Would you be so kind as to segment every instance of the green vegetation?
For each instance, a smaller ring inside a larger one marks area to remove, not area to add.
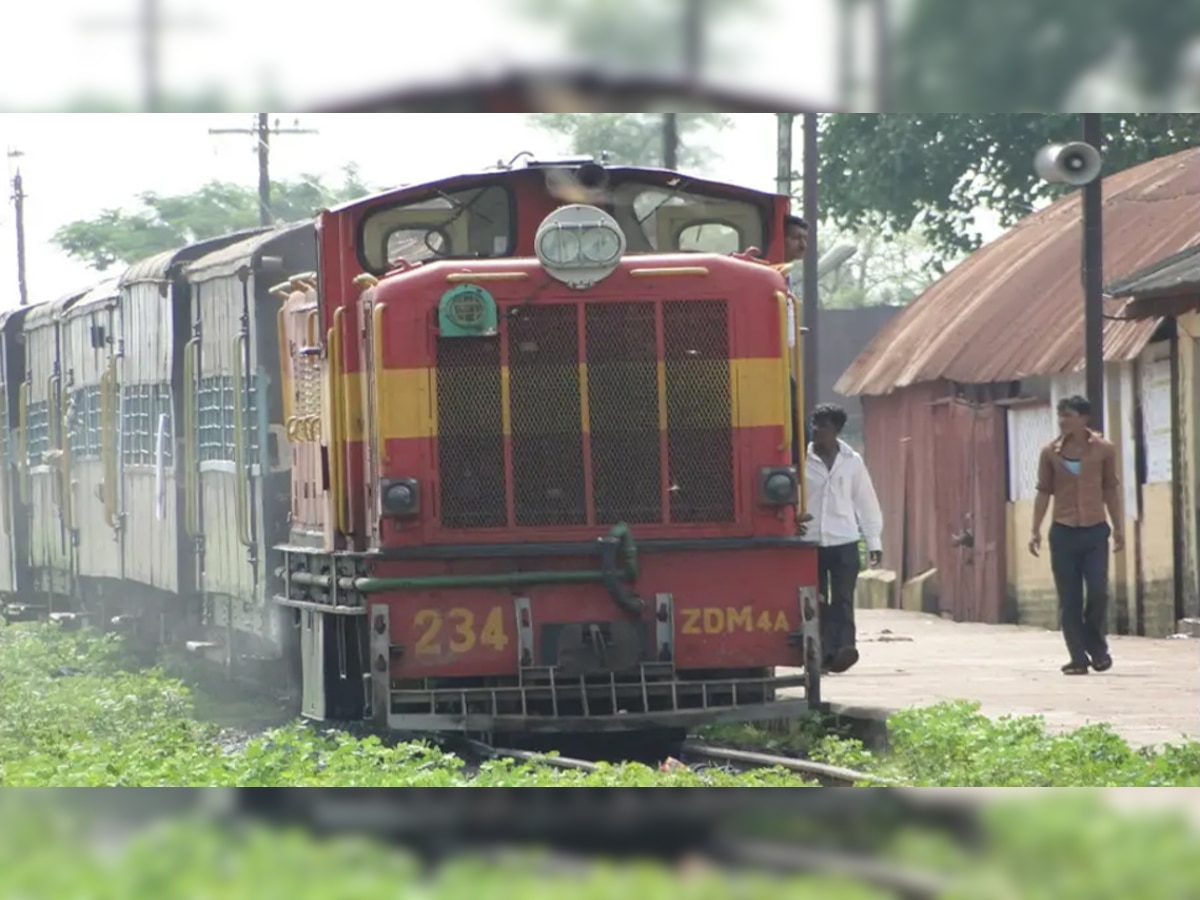
[[[259,198],[255,189],[214,179],[188,195],[161,195],[150,190],[139,195],[140,209],[105,209],[92,219],[73,221],[59,228],[51,239],[64,253],[102,272],[118,262],[130,263],[185,244],[260,226]],[[319,175],[305,175],[294,181],[272,182],[270,206],[278,223],[298,222],[315,215],[320,209],[369,195],[373,189],[361,180],[357,166],[345,165],[341,185],[328,186]]]
[[[359,737],[295,722],[260,733],[240,749],[229,749],[215,723],[196,721],[194,695],[181,680],[169,677],[160,667],[133,672],[134,660],[119,640],[86,632],[64,632],[55,626],[22,624],[0,627],[0,786],[426,786],[805,786],[805,782],[788,772],[767,770],[735,775],[716,769],[699,772],[684,769],[662,772],[637,764],[602,766],[599,772],[582,772],[504,760],[487,761],[471,772],[460,758],[427,743],[388,744],[376,736]]]
[[[921,236],[919,248],[932,254],[935,267],[949,266],[983,243],[975,223],[978,210],[989,209],[1006,228],[1049,201],[1069,192],[1064,186],[1040,182],[1033,169],[1033,156],[1044,143],[1081,139],[1081,120],[1076,114],[930,113],[926,114],[829,114],[820,116],[820,178],[822,211],[839,229],[864,229],[909,242],[913,232]],[[1200,144],[1200,135],[1195,116],[1175,113],[1149,114],[1105,114],[1102,119],[1105,176]],[[924,4],[966,8],[959,0]],[[955,34],[954,45],[969,52],[974,51]],[[1007,9],[1009,4],[987,4],[988,8]],[[937,108],[965,108],[951,103]]]
[[[1090,725],[1065,734],[1049,733],[1039,716],[990,718],[981,714],[977,703],[959,701],[897,712],[888,721],[890,751],[885,755],[871,752],[858,740],[815,717],[803,720],[786,733],[767,732],[754,726],[718,726],[703,732],[707,740],[786,755],[796,755],[870,774],[901,784],[931,787],[1115,787],[1200,786],[1200,742],[1188,741],[1159,748],[1133,749],[1106,724]]]
[[[427,742],[390,743],[374,735],[360,736],[292,721],[232,743],[213,720],[222,705],[209,701],[204,721],[197,720],[197,706],[206,709],[184,682],[157,668],[139,670],[122,641],[85,632],[64,632],[55,626],[20,624],[0,628],[0,786],[731,786],[803,786],[810,783],[780,768],[733,774],[719,768],[658,770],[639,764],[602,765],[597,773],[566,770],[542,764],[493,759],[473,768],[455,755]],[[899,712],[889,721],[890,751],[878,755],[822,717],[812,716],[793,722],[788,730],[774,733],[751,725],[718,725],[701,731],[702,739],[761,751],[801,756],[861,771],[901,784],[925,786],[1087,787],[1092,786],[1200,786],[1200,742],[1188,742],[1157,749],[1134,750],[1106,725],[1092,725],[1064,735],[1050,734],[1039,717],[989,719],[979,713],[977,704],[958,702]],[[253,699],[242,698],[237,713],[262,716]]]

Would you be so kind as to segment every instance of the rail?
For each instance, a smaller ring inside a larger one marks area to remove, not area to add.
[[[327,335],[329,374],[328,382],[330,395],[329,412],[330,419],[329,456],[331,464],[330,483],[331,502],[334,508],[334,518],[337,530],[344,535],[349,535],[346,484],[345,408],[343,365],[344,307],[339,307],[334,311],[332,324]]]
[[[101,411],[101,449],[103,476],[102,489],[102,500],[106,522],[112,529],[117,529],[119,524],[117,505],[117,480],[119,472],[118,449],[118,430],[119,426],[116,366],[116,356],[110,358],[108,368],[101,377],[100,391]]]
[[[878,786],[894,785],[892,781],[858,771],[793,757],[766,754],[688,741],[682,748],[685,755],[766,768],[780,767],[805,775],[810,775],[834,786],[852,786],[863,784]]]
[[[780,327],[783,391],[782,398],[784,410],[784,443],[780,449],[790,456],[794,438],[793,434],[794,420],[793,406],[791,400],[791,374],[790,356],[788,342],[788,307],[786,295],[782,292],[776,292]]]
[[[29,385],[28,381],[24,381],[19,385],[18,396],[18,412],[19,494],[22,503],[29,504],[31,491],[28,449],[28,419]]]
[[[685,756],[725,760],[759,768],[783,768],[800,774],[813,776],[832,786],[852,786],[869,784],[879,786],[896,784],[890,780],[878,778],[867,773],[796,758],[764,754],[691,742],[686,742],[682,749]],[[599,762],[537,752],[495,747],[472,741],[471,745],[486,755],[512,758],[519,761],[590,772],[599,771]]]
[[[184,533],[191,538],[200,538],[198,469],[197,454],[198,447],[196,405],[197,401],[197,390],[196,375],[200,338],[195,336],[184,346],[183,357],[183,467],[184,489]]]
[[[236,520],[239,540],[244,547],[252,549],[253,545],[249,522],[248,474],[245,470],[245,429],[244,418],[246,405],[244,367],[243,354],[247,345],[247,334],[241,331],[232,341],[234,390],[239,403],[234,412],[234,443],[236,472],[235,483]]]
[[[385,303],[376,303],[372,310],[372,333],[371,350],[375,399],[375,411],[376,449],[379,467],[388,464],[386,445],[386,435],[383,425],[382,411],[387,393],[383,388],[382,381],[384,371],[383,350],[383,319],[386,308]]]

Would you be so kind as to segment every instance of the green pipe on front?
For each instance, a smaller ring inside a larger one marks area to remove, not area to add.
[[[513,587],[527,585],[601,583],[604,578],[603,573],[598,571],[569,571],[547,571],[504,573],[480,575],[461,575],[406,577],[361,577],[353,580],[353,589],[363,593],[448,588],[487,587]]]
[[[366,576],[353,579],[352,588],[362,593],[375,593],[392,591],[479,587],[515,587],[528,585],[604,583],[606,575],[605,571],[568,570],[558,571],[517,572],[471,575],[418,576],[414,577],[382,577]],[[629,527],[622,522],[609,529],[608,538],[618,540],[622,554],[622,574],[625,580],[632,583],[637,581],[640,573],[636,545]]]

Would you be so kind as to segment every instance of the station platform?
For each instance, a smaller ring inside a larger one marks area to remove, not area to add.
[[[860,609],[855,611],[861,660],[851,671],[822,678],[822,699],[847,718],[882,718],[897,710],[957,700],[977,701],[986,716],[1041,715],[1050,731],[1066,732],[1093,723],[1107,723],[1135,748],[1200,738],[1200,640],[1111,636],[1109,640],[1114,666],[1109,672],[1067,677],[1058,670],[1069,659],[1060,632],[1022,626],[958,623],[931,615],[897,610]]]

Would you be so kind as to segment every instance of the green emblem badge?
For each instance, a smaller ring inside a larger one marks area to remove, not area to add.
[[[461,284],[447,291],[442,297],[439,304],[439,328],[441,337],[476,337],[493,336],[497,333],[498,323],[497,307],[494,298],[486,289],[474,284]]]

